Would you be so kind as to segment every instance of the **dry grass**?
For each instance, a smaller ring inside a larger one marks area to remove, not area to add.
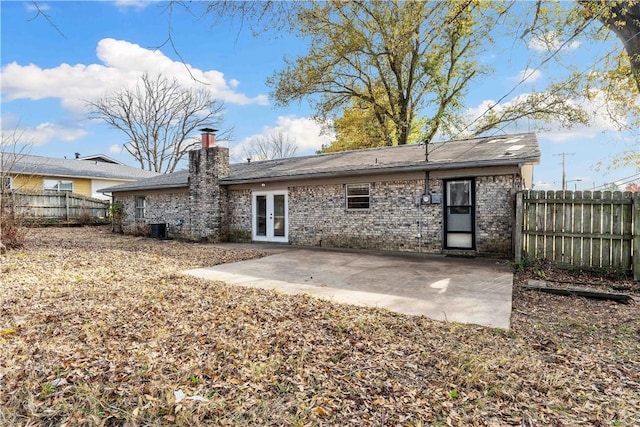
[[[25,248],[3,256],[0,277],[0,425],[294,425],[610,425],[633,426],[640,420],[640,319],[638,307],[532,293],[515,289],[512,331],[441,322],[379,310],[333,304],[303,296],[287,296],[267,291],[232,287],[179,274],[181,270],[258,256],[248,251],[215,249],[210,246],[113,235],[95,228],[34,230]],[[175,398],[177,390],[200,400]]]

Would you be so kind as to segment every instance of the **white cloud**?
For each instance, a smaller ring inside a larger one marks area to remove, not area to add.
[[[548,32],[543,34],[535,35],[529,40],[527,44],[530,49],[541,52],[548,52],[555,51],[559,49],[565,51],[578,49],[582,44],[576,40],[572,40],[563,45],[565,41],[560,39],[558,33],[554,32]]]
[[[606,102],[604,98],[604,94],[594,94],[592,100],[581,99],[573,101],[577,104],[581,105],[590,118],[590,123],[587,125],[578,124],[569,129],[563,128],[557,123],[551,124],[549,132],[541,132],[540,134],[553,142],[561,143],[573,140],[589,139],[593,139],[606,132],[613,132],[620,135],[618,123],[607,113]],[[619,122],[626,122],[625,118],[619,118]]]
[[[108,152],[112,154],[121,154],[123,151],[123,146],[119,144],[113,144],[108,148]]]
[[[25,5],[26,10],[38,12],[39,11],[46,11],[50,9],[50,6],[47,4],[38,2],[37,5],[31,2],[23,4]]]
[[[556,186],[555,182],[548,182],[540,180],[539,180],[534,183],[533,188],[536,190],[551,190],[556,189],[557,186]]]
[[[159,0],[117,0],[113,3],[120,9],[134,8],[138,10],[141,10],[154,3]]]
[[[540,79],[543,73],[539,70],[527,68],[519,72],[517,76],[513,77],[511,80],[519,82],[532,83]]]
[[[13,62],[3,67],[0,75],[3,102],[21,99],[38,100],[48,98],[59,98],[64,108],[77,113],[85,113],[85,100],[95,99],[110,91],[135,85],[140,75],[147,72],[153,75],[159,73],[169,78],[173,78],[186,87],[206,87],[215,98],[222,99],[227,103],[245,105],[251,104],[268,105],[268,97],[262,94],[252,97],[237,92],[233,89],[240,83],[234,79],[226,81],[223,73],[216,70],[201,70],[171,59],[158,50],[145,49],[136,44],[121,40],[106,38],[99,41],[96,54],[103,64],[61,64],[55,68],[43,69],[34,64],[23,65]]]
[[[603,107],[604,103],[602,96],[594,96],[594,100],[578,99],[571,100],[572,104],[581,106],[587,113],[590,119],[589,125],[577,124],[570,128],[563,127],[559,122],[544,123],[545,131],[537,130],[538,135],[542,136],[554,143],[562,143],[574,140],[595,138],[600,134],[607,131],[617,131],[618,127],[615,121],[606,114],[606,108]],[[473,123],[476,119],[480,117],[494,105],[496,101],[490,100],[484,100],[477,106],[473,108],[469,108],[466,113],[467,118],[466,123]],[[532,120],[524,119],[508,126],[504,131],[511,132],[519,132],[528,131],[536,128],[536,125],[542,125]],[[523,94],[515,97],[511,100],[492,108],[497,113],[512,103],[520,101],[528,96],[528,94]],[[467,131],[468,132],[474,129],[472,124]]]
[[[466,121],[467,123],[471,123],[482,116],[491,109],[501,108],[499,106],[495,106],[496,102],[497,101],[489,99],[490,100],[483,100],[478,106],[473,108],[469,108],[465,114],[468,119]]]
[[[41,146],[54,139],[61,140],[67,142],[74,141],[86,136],[88,134],[86,130],[79,128],[66,127],[48,122],[44,122],[35,127],[20,128],[18,132],[20,133],[22,142],[36,146]]]
[[[281,132],[286,136],[295,141],[298,148],[295,155],[304,155],[313,154],[323,146],[331,143],[336,138],[331,134],[323,134],[322,125],[311,118],[298,117],[294,116],[279,116],[275,126],[265,126],[260,134],[255,134],[248,137],[236,144],[232,144],[230,152],[232,160],[237,162],[244,161],[245,147],[249,147],[255,139],[266,136],[273,132]]]
[[[296,140],[300,150],[306,152],[319,150],[323,144],[330,144],[334,139],[333,135],[322,134],[322,125],[311,118],[302,118],[294,116],[279,116],[275,130],[280,130]]]

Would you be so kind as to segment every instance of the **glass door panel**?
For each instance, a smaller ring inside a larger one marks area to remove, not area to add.
[[[263,192],[253,193],[253,240],[265,241],[288,242],[287,232],[287,191],[274,191],[272,192]]]
[[[285,236],[285,198],[284,194],[273,195],[273,222],[274,236],[281,237]]]
[[[473,180],[458,180],[454,181],[448,181],[446,187],[447,194],[445,210],[446,219],[446,235],[445,246],[448,248],[454,248],[469,249],[473,248],[473,214],[474,210],[472,194]]]
[[[258,195],[260,196],[256,196],[256,214],[255,219],[256,223],[255,225],[256,235],[261,236],[267,236],[267,197],[263,195]]]

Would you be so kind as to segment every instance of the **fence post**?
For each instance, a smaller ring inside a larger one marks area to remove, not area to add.
[[[515,257],[515,263],[520,262],[522,259],[523,230],[523,194],[521,190],[516,193],[516,214],[514,228],[514,235]]]
[[[633,277],[634,281],[640,280],[640,193],[634,192],[632,199],[632,216],[633,226],[632,233],[633,239],[632,248],[633,246],[632,265]]]
[[[69,202],[69,193],[67,192],[65,192],[65,198],[66,216],[66,221],[69,221],[69,213],[70,209]]]

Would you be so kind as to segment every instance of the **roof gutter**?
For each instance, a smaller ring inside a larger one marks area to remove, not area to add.
[[[142,179],[151,178],[153,177],[141,177],[137,178],[125,177],[117,177],[94,175],[65,174],[57,173],[49,173],[45,171],[30,170],[28,171],[24,169],[22,170],[12,170],[10,169],[6,171],[1,170],[1,172],[10,174],[15,175],[24,175],[40,177],[47,177],[77,179],[92,179],[101,180],[120,181],[125,183],[132,182]]]
[[[132,191],[151,190],[157,190],[175,188],[185,188],[190,185],[187,183],[182,183],[180,184],[159,185],[151,186],[127,187],[124,188],[108,187],[98,190],[98,192],[103,193],[110,193],[115,191],[118,192]]]

